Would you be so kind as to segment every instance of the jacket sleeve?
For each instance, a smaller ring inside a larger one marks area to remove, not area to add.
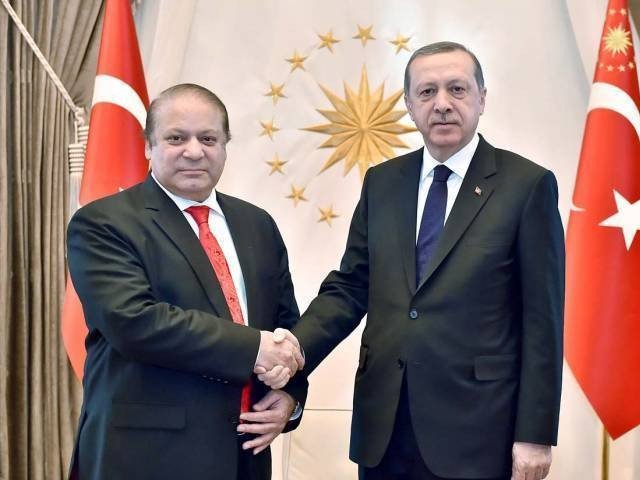
[[[241,326],[203,311],[180,308],[156,298],[136,244],[118,228],[111,223],[112,218],[102,210],[89,205],[76,213],[68,226],[68,262],[72,281],[82,303],[86,321],[90,330],[88,342],[103,340],[124,357],[138,362],[227,380],[243,385],[252,374],[261,336],[258,330]]]
[[[311,373],[325,357],[345,338],[356,328],[367,311],[368,305],[369,283],[368,216],[368,192],[371,170],[368,170],[363,182],[362,193],[353,215],[345,251],[340,266],[340,271],[331,271],[321,285],[318,295],[312,302],[294,331],[305,352],[306,360],[305,371]]]
[[[550,445],[556,445],[562,379],[564,286],[565,257],[563,229],[557,206],[558,198],[557,183],[552,172],[546,171],[535,184],[523,209],[518,233],[517,252],[522,294],[522,335],[520,385],[515,426],[515,441],[519,441]]]
[[[279,290],[276,326],[290,330],[299,322],[300,314],[294,294],[294,288],[290,272],[287,252],[286,247],[279,231],[273,219],[271,219],[274,234],[280,257],[278,278]],[[283,389],[286,392],[293,397],[296,402],[303,408],[306,401],[308,389],[308,382],[306,376],[298,372]],[[298,427],[302,417],[302,414],[286,425],[284,432],[288,432]]]

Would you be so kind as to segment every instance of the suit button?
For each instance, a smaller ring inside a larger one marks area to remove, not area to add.
[[[398,357],[397,363],[399,368],[402,369],[403,369],[405,365],[405,361],[403,359],[399,358]]]
[[[418,318],[418,311],[414,308],[415,309],[411,309],[409,313],[409,317],[414,320]]]

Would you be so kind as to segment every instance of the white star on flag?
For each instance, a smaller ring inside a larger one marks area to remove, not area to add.
[[[618,212],[604,220],[599,224],[600,226],[615,227],[621,228],[623,233],[627,250],[630,250],[633,241],[636,233],[640,228],[640,199],[632,204],[618,192],[613,190]]]

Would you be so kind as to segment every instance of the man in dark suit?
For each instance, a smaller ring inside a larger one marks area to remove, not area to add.
[[[405,100],[409,112],[427,147],[371,168],[366,174],[339,271],[330,272],[319,293],[293,331],[305,353],[306,371],[312,370],[368,314],[355,381],[350,458],[359,464],[361,479],[497,479],[538,480],[546,476],[551,462],[551,445],[556,443],[561,384],[564,271],[563,229],[557,208],[557,185],[553,173],[513,153],[493,147],[475,132],[484,107],[486,91],[479,61],[463,46],[448,41],[425,46],[412,55],[405,72]]]
[[[306,395],[306,381],[298,376],[283,390],[270,390],[254,379],[253,369],[275,369],[275,386],[282,386],[304,363],[295,338],[276,344],[272,329],[293,327],[299,317],[284,244],[272,217],[258,207],[213,190],[225,165],[229,126],[226,108],[215,94],[198,85],[182,84],[164,91],[150,106],[145,134],[151,173],[144,183],[83,207],[73,216],[68,228],[68,259],[72,280],[82,302],[89,330],[84,380],[84,399],[72,466],[75,477],[82,479],[125,479],[254,480],[271,478],[271,463],[268,445],[281,431],[296,428]]]

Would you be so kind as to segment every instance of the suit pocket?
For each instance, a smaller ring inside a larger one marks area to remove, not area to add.
[[[491,355],[474,357],[474,374],[476,379],[482,381],[487,381],[514,378],[518,376],[520,366],[517,354],[504,354],[500,355]]]
[[[186,424],[186,412],[184,407],[179,406],[152,404],[130,403],[113,403],[110,422],[112,426],[122,428],[153,429],[183,429]]]
[[[358,367],[358,371],[363,371],[366,365],[367,361],[369,347],[361,344],[360,349]]]

